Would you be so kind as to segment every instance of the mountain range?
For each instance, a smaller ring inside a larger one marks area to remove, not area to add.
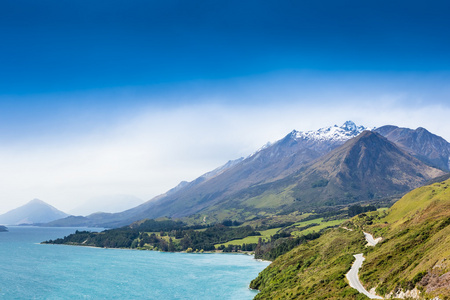
[[[11,210],[4,214],[0,215],[0,224],[11,225],[20,225],[41,223],[45,223],[49,222],[69,216],[69,215],[61,211],[39,199],[34,199],[22,206],[15,209]]]
[[[175,218],[190,217],[195,219],[199,222],[207,220],[212,222],[227,219],[247,220],[264,214],[283,214],[296,210],[305,211],[325,206],[345,205],[356,202],[367,201],[375,201],[388,197],[396,197],[424,184],[434,177],[444,175],[449,169],[449,160],[450,144],[442,138],[435,135],[422,128],[414,130],[392,126],[385,126],[371,130],[348,121],[341,126],[333,126],[313,131],[303,132],[294,130],[282,139],[272,144],[268,144],[248,157],[232,161],[190,182],[183,182],[168,192],[129,210],[114,214],[98,213],[83,217],[70,217],[52,222],[47,225],[58,226],[91,226],[116,227],[126,225],[141,219],[166,216]]]

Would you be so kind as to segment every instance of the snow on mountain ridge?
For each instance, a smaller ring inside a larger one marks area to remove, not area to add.
[[[294,131],[293,137],[296,139],[312,140],[323,141],[345,141],[354,137],[355,137],[365,130],[372,130],[364,126],[357,126],[353,121],[347,121],[340,127],[336,125],[328,127],[321,128],[317,130],[307,131],[308,132]]]
[[[321,128],[317,130],[313,130],[305,132],[294,130],[286,136],[294,140],[307,140],[325,142],[329,141],[332,142],[344,142],[352,138],[357,136],[365,130],[372,130],[376,128],[368,128],[364,126],[357,126],[353,121],[347,121],[340,127],[336,125],[328,127]],[[247,158],[253,157],[254,159],[259,157],[262,151],[265,150],[278,143],[283,140],[273,143],[269,142],[256,151],[249,155]]]

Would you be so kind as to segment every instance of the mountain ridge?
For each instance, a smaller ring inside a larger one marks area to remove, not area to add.
[[[445,174],[441,171],[427,166],[399,148],[394,144],[378,134],[370,131],[365,131],[357,137],[352,139],[329,153],[305,166],[297,172],[278,181],[260,186],[255,186],[243,191],[239,195],[235,195],[234,202],[241,202],[236,207],[237,211],[258,203],[260,208],[269,199],[279,198],[278,207],[285,206],[285,214],[290,210],[300,210],[311,209],[319,205],[345,205],[364,200],[370,200],[393,196],[400,196],[404,193],[425,183],[430,179]],[[216,211],[224,210],[229,205],[223,202],[220,207],[215,208]],[[352,151],[362,151],[362,154],[352,153]],[[386,161],[382,163],[378,161],[380,157]]]
[[[450,143],[441,137],[431,133],[423,127],[419,127],[415,130],[391,125],[387,125],[373,130],[378,133],[379,133],[397,144],[403,149],[412,155],[430,165],[441,169],[445,171],[450,171]]]

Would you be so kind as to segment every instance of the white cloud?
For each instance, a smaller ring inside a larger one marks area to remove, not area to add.
[[[322,90],[315,85],[306,92],[295,88],[283,90],[280,102],[274,95],[255,90],[252,99],[239,101],[239,94],[215,96],[214,100],[208,99],[207,92],[196,104],[160,107],[149,106],[104,124],[98,124],[89,131],[80,132],[75,129],[67,135],[58,134],[50,138],[24,137],[0,147],[0,214],[21,205],[34,198],[39,198],[67,212],[90,198],[114,194],[130,194],[146,200],[170,189],[183,180],[192,180],[229,160],[250,154],[268,141],[276,141],[294,129],[301,130],[311,130],[330,125],[340,124],[349,119],[366,126],[379,126],[390,124],[413,128],[422,126],[450,141],[450,130],[447,124],[450,108],[444,100],[428,104],[409,92],[376,90],[353,91],[346,85]],[[244,97],[250,97],[248,90]],[[234,97],[231,103],[227,97]]]

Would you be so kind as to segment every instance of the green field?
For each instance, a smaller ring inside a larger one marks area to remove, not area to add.
[[[319,218],[317,219],[301,222],[299,222],[294,225],[297,227],[302,227],[315,223],[319,224],[319,225],[308,228],[304,230],[291,232],[293,233],[292,234],[296,236],[305,235],[313,232],[317,232],[325,228],[332,226],[337,226],[341,224],[348,219],[333,220],[324,222],[323,223],[323,218]]]
[[[250,236],[242,239],[238,239],[230,241],[226,243],[220,244],[216,244],[215,246],[216,248],[222,245],[227,246],[231,244],[232,245],[241,245],[245,244],[258,243],[259,238],[261,238],[267,240],[271,238],[269,237],[277,233],[281,228],[274,228],[272,229],[267,230],[263,231],[260,231],[261,235],[262,236]]]

